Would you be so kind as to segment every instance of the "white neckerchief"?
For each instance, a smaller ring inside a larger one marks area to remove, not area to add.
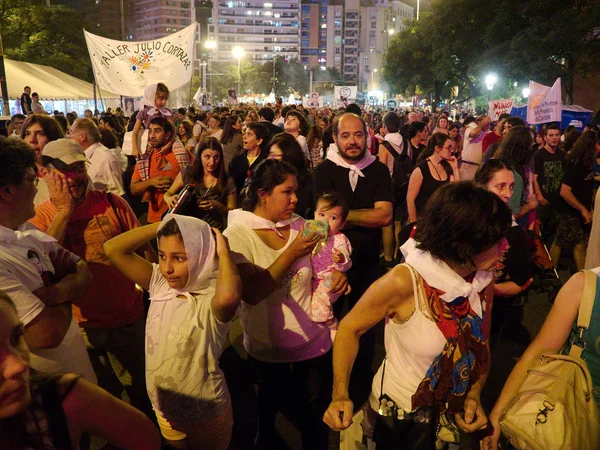
[[[357,185],[359,177],[364,177],[362,170],[372,164],[376,160],[375,156],[366,151],[364,156],[361,160],[354,164],[351,164],[344,160],[339,153],[339,149],[335,143],[331,143],[328,149],[327,158],[338,166],[349,169],[349,180],[352,191],[354,191]]]
[[[397,152],[401,155],[403,152],[403,144],[404,140],[400,133],[389,133],[384,136],[384,140],[388,142],[393,145]]]
[[[477,271],[471,284],[469,283],[448,266],[445,262],[433,256],[427,251],[421,250],[416,247],[417,243],[412,237],[400,248],[405,258],[406,263],[413,267],[425,281],[428,285],[434,288],[445,292],[441,297],[445,302],[450,303],[459,297],[463,297],[468,298],[472,309],[481,319],[482,316],[482,307],[480,298],[478,294],[481,291],[492,281],[493,275],[491,272]]]
[[[202,293],[204,298],[215,291],[218,266],[216,258],[216,243],[209,226],[206,222],[193,217],[174,214],[167,214],[163,219],[157,231],[160,231],[172,218],[176,221],[182,237],[188,260],[189,276],[186,286],[182,289],[169,288],[160,293],[151,297],[151,301],[170,301],[179,296],[184,296],[189,300],[192,307],[191,318],[192,325],[202,328],[197,312],[199,309],[198,304],[199,298],[196,294]]]
[[[153,116],[159,113],[164,117],[169,117],[173,114],[166,108],[159,109],[155,107],[155,100],[157,87],[156,83],[146,86],[142,100],[142,108],[150,107],[147,111],[148,116]]]
[[[291,218],[283,221],[273,222],[267,219],[261,217],[249,211],[245,211],[241,209],[237,209],[229,212],[228,217],[228,225],[241,224],[248,226],[252,229],[269,229],[275,232],[280,237],[284,238],[279,229],[287,226],[301,218],[299,215],[293,214]]]
[[[0,225],[0,242],[9,243],[11,244],[18,243],[23,240],[30,237],[42,242],[56,242],[56,239],[49,235],[35,228],[26,222],[20,226],[17,230],[12,230],[6,227]]]

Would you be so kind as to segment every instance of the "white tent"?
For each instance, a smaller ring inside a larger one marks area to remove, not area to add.
[[[24,86],[30,86],[33,92],[37,92],[42,100],[87,100],[95,98],[92,84],[67,74],[49,66],[40,65],[26,62],[12,60],[4,58],[7,80],[9,99],[14,100],[20,99]],[[120,99],[120,95],[104,90],[97,88],[98,99]]]

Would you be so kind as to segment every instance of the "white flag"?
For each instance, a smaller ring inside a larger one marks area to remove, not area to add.
[[[186,28],[163,38],[143,42],[123,41],[118,41],[101,37],[90,33],[84,30],[87,45],[96,81],[101,88],[126,96],[140,97],[148,84],[164,82],[170,90],[177,89],[190,81],[193,71],[192,66],[195,23]]]
[[[527,122],[530,124],[539,124],[551,122],[561,122],[562,103],[561,98],[561,79],[558,77],[554,84],[551,88],[532,81],[528,82],[530,91],[528,99],[527,112]]]
[[[500,115],[506,113],[510,114],[512,107],[513,103],[513,99],[504,99],[500,100],[492,100],[488,102],[488,114],[491,118],[491,119],[495,121],[499,119]]]

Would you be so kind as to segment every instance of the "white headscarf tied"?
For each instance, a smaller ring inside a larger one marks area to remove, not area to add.
[[[287,226],[302,218],[294,213],[291,218],[283,221],[273,222],[267,219],[261,217],[249,211],[245,211],[241,209],[237,209],[229,212],[228,217],[228,225],[241,224],[248,226],[252,229],[269,229],[275,232],[279,237],[283,237],[279,229]]]
[[[327,158],[338,166],[349,169],[349,181],[353,192],[357,185],[359,177],[364,177],[362,170],[372,164],[376,160],[375,156],[366,151],[363,158],[355,164],[350,164],[341,157],[337,144],[333,143],[328,147]]]
[[[163,117],[169,117],[173,114],[166,108],[159,109],[155,107],[155,100],[158,83],[154,83],[146,86],[142,100],[142,108],[147,107],[151,107],[147,113],[150,116],[156,115],[160,112]]]
[[[477,271],[472,283],[469,283],[448,266],[445,262],[433,256],[429,252],[416,248],[417,242],[411,237],[401,248],[407,264],[411,265],[425,281],[428,285],[434,288],[445,292],[440,298],[449,304],[459,297],[463,297],[468,298],[472,309],[481,319],[482,315],[482,307],[480,298],[478,294],[481,291],[492,281],[493,275],[491,272]]]
[[[193,217],[174,214],[167,214],[163,219],[157,231],[160,231],[172,218],[176,221],[182,237],[188,260],[189,278],[183,289],[170,288],[155,296],[150,297],[152,301],[167,301],[179,296],[187,297],[191,302],[194,308],[193,315],[193,321],[196,326],[202,326],[198,323],[197,306],[198,298],[191,293],[214,294],[218,265],[216,257],[216,243],[210,227],[206,222]]]

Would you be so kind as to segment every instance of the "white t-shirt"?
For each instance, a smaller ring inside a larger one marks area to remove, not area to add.
[[[54,242],[43,242],[34,236],[27,236],[15,241],[13,230],[0,226],[0,287],[12,300],[16,306],[19,319],[26,326],[46,308],[45,304],[32,293],[36,290],[49,285],[66,276],[66,270],[81,259]],[[81,373],[86,380],[96,384],[97,380],[90,362],[81,332],[74,318],[72,318],[67,332],[59,346],[55,348],[41,349],[31,348],[31,368],[44,372]],[[20,226],[18,231],[37,230],[33,225],[26,223]]]
[[[298,143],[301,147],[303,152],[306,159],[310,160],[310,154],[307,142],[307,140],[303,135],[299,135],[296,139]]]
[[[253,357],[264,362],[295,362],[314,358],[324,354],[331,349],[331,341],[329,329],[311,320],[311,287],[312,267],[309,255],[297,260],[289,269],[279,287],[269,296],[253,306],[242,301],[240,314],[244,337],[244,348]],[[250,227],[239,224],[230,225],[223,233],[228,239],[236,264],[254,264],[258,270],[268,268],[287,248],[296,237],[304,222],[303,220],[297,220],[290,225],[290,235],[287,243],[281,250],[275,250],[266,245],[258,235]]]
[[[231,322],[221,323],[214,316],[211,309],[211,301],[214,295],[214,286],[195,296],[195,305],[190,298],[179,298],[175,296],[169,300],[152,300],[170,290],[168,283],[160,271],[158,265],[154,264],[149,288],[151,299],[146,326],[146,381],[148,394],[154,408],[166,419],[179,423],[189,423],[212,418],[219,416],[226,406],[229,396],[225,379],[218,362],[224,347]]]
[[[96,143],[85,149],[85,154],[90,162],[87,171],[90,179],[91,179],[95,189],[108,192],[120,196],[124,194],[122,183],[121,166],[115,154],[106,147],[100,143]]]
[[[219,130],[211,134],[210,137],[213,137],[220,141],[224,130],[220,129]]]

